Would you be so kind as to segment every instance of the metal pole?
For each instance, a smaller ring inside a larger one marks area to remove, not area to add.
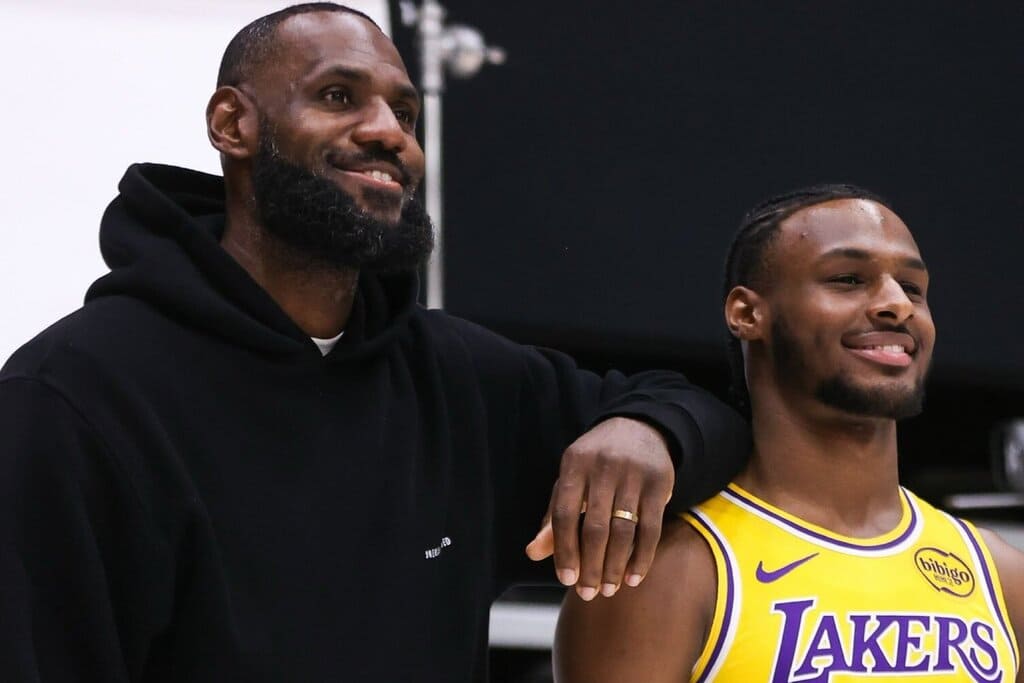
[[[426,209],[433,222],[435,230],[435,248],[428,265],[427,282],[427,308],[444,309],[444,250],[442,168],[442,110],[441,95],[437,93],[425,93],[424,98],[424,143],[426,162],[425,180],[426,186]]]
[[[500,64],[505,60],[504,50],[487,46],[479,32],[470,27],[458,25],[446,27],[444,23],[446,11],[436,0],[424,0],[418,9],[411,0],[403,0],[400,4],[404,24],[417,26],[422,72],[421,86],[424,94],[424,151],[426,159],[425,182],[425,204],[435,229],[435,248],[427,272],[427,308],[444,308],[445,297],[444,264],[445,237],[443,223],[442,152],[442,100],[445,66],[455,77],[468,78],[475,74],[485,63]]]

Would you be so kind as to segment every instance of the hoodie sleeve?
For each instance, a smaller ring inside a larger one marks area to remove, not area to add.
[[[161,550],[133,491],[100,439],[83,418],[60,394],[36,379],[7,378],[0,382],[0,669],[6,682],[95,680],[114,683],[139,679],[141,663],[125,656],[125,652],[144,652],[135,641],[148,631],[152,603],[171,593],[147,567],[161,565]],[[153,595],[148,606],[138,596]]]

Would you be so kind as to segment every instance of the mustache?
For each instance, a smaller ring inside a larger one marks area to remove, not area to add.
[[[907,326],[901,324],[899,325],[882,325],[876,328],[872,328],[870,332],[894,332],[899,334],[903,334],[914,339],[914,340],[918,339],[918,335],[913,334]]]
[[[876,332],[886,332],[901,333],[916,338],[905,324],[898,324],[896,325],[885,325],[874,328],[869,331]]]

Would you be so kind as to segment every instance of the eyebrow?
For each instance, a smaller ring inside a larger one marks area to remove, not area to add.
[[[840,247],[829,251],[821,256],[821,260],[832,258],[846,258],[867,261],[872,259],[872,255],[868,252],[861,249],[846,247]],[[914,257],[907,257],[902,260],[902,264],[906,267],[918,270],[927,271],[926,265],[920,258]]]
[[[371,80],[370,74],[367,70],[340,65],[336,65],[326,70],[321,76],[328,75],[332,75],[340,77],[360,83],[365,83]],[[394,87],[399,97],[413,100],[419,102],[420,98],[420,93],[414,86],[407,84],[402,84]]]

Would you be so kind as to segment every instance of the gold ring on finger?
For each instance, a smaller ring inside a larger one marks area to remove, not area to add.
[[[617,509],[612,513],[612,517],[626,520],[634,523],[634,524],[638,523],[639,519],[637,515],[627,510],[621,509]]]

